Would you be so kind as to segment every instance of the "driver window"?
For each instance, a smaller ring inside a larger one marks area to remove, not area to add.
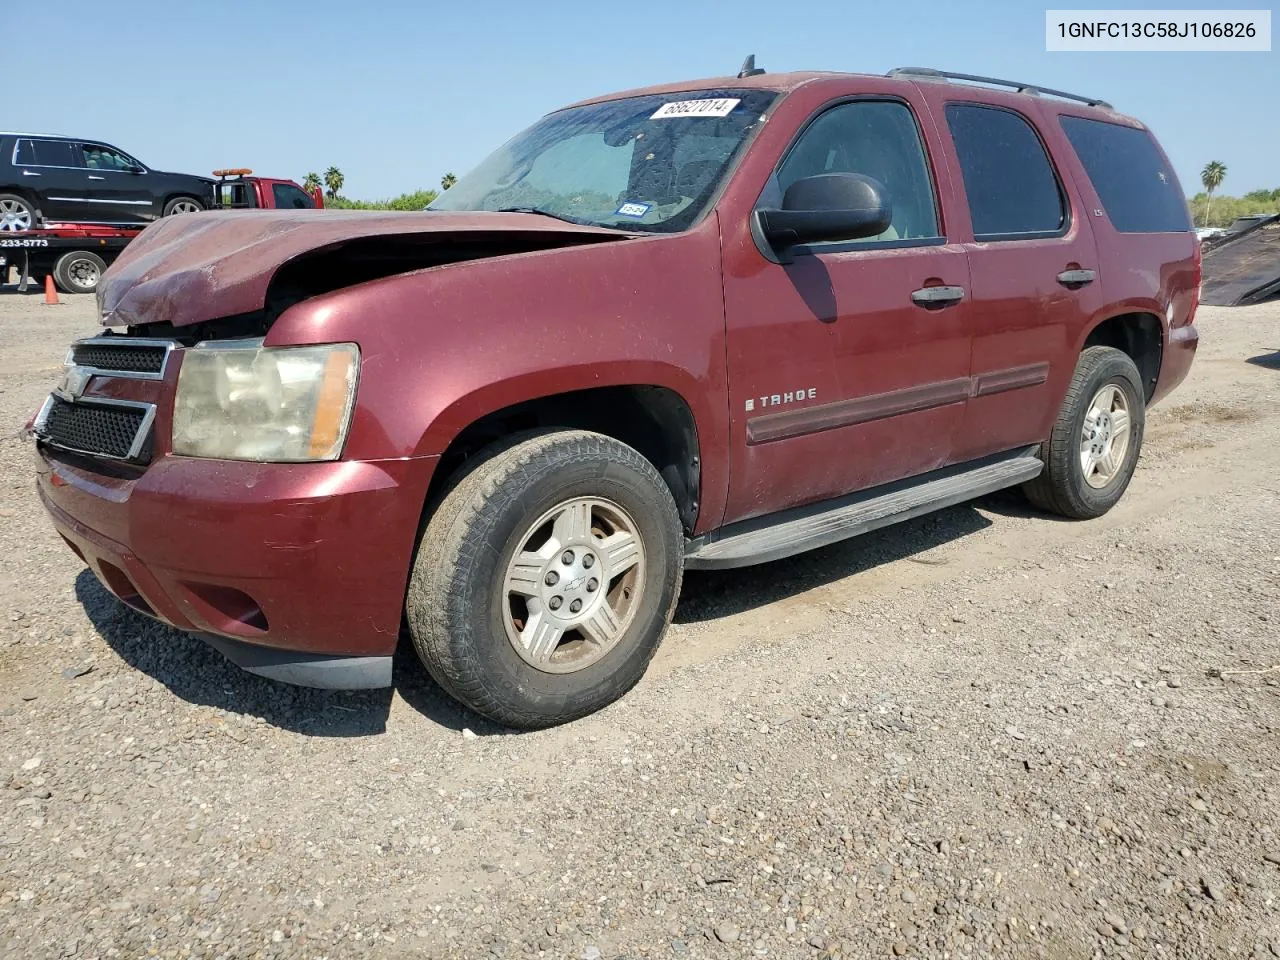
[[[91,144],[83,144],[82,149],[84,160],[84,166],[91,169],[125,171],[135,168],[135,162],[118,151],[101,145]]]
[[[874,178],[885,187],[894,211],[889,229],[868,242],[936,238],[939,234],[933,188],[916,122],[908,106],[897,101],[867,101],[845,103],[826,110],[808,126],[785,158],[775,177],[780,195],[796,180],[825,173],[855,173]]]

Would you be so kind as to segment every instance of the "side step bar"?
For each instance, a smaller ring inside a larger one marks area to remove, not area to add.
[[[732,524],[710,535],[687,541],[686,569],[727,569],[775,560],[855,536],[1033,479],[1043,468],[1034,446],[933,472],[823,502]]]

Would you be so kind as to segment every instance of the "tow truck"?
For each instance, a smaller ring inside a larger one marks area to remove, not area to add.
[[[217,179],[215,186],[215,206],[220,209],[323,209],[323,193],[318,187],[309,191],[291,180],[257,177],[252,176],[252,170],[245,168],[229,168],[212,171]]]
[[[35,277],[51,276],[58,289],[65,293],[94,293],[105,269],[144,227],[123,228],[81,223],[46,223],[37,229],[0,234],[0,290],[7,286],[11,267],[16,266],[19,272],[17,291],[24,294]],[[323,207],[323,193],[318,189],[308,191],[292,180],[253,176],[249,168],[229,168],[212,171],[218,181],[215,187],[215,209],[306,209]]]

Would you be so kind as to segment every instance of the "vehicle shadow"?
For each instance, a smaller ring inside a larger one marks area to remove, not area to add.
[[[365,691],[325,691],[288,685],[245,673],[199,639],[149,619],[120,602],[86,568],[75,580],[75,594],[99,634],[126,664],[164,684],[173,694],[191,703],[261,718],[276,727],[314,736],[345,737],[368,736],[384,732],[392,698],[392,689]]]
[[[126,664],[162,683],[169,691],[187,702],[260,718],[275,727],[314,737],[357,737],[385,733],[394,693],[400,695],[408,706],[443,728],[489,736],[514,732],[462,707],[439,687],[422,666],[408,638],[403,633],[395,656],[392,688],[368,691],[324,691],[272,681],[243,671],[199,639],[147,618],[120,602],[86,568],[75,580],[75,594],[99,634]],[[1004,515],[1034,515],[1017,492],[1003,492],[794,557],[743,569],[687,573],[675,623],[705,622],[757,608],[898,560],[911,560],[935,547],[961,539],[992,525],[975,507]]]
[[[1280,370],[1280,349],[1274,349],[1269,352],[1257,355],[1253,357],[1247,358],[1246,362],[1255,365],[1274,370]]]
[[[991,509],[997,494],[879,530],[797,556],[751,567],[722,571],[692,571],[687,573],[674,621],[683,624],[702,622],[745,612],[899,560],[910,560],[931,549],[962,538],[993,525],[976,509],[976,504]],[[933,564],[928,560],[920,559],[916,562]]]
[[[467,710],[441,690],[423,667],[406,635],[401,637],[393,664],[393,687],[366,691],[330,691],[292,686],[243,671],[199,639],[145,617],[119,601],[86,568],[75,580],[75,594],[100,635],[126,664],[160,682],[175,695],[191,703],[259,717],[275,727],[313,736],[352,737],[376,735],[385,731],[394,692],[399,694],[409,706],[439,726],[457,731],[468,728],[480,736],[510,731]]]

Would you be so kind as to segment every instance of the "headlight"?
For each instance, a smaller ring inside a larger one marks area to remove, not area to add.
[[[203,458],[287,462],[334,460],[341,454],[352,412],[359,368],[359,348],[351,343],[295,347],[264,347],[261,340],[206,342],[186,351],[181,368],[174,408],[172,446],[174,454]]]

